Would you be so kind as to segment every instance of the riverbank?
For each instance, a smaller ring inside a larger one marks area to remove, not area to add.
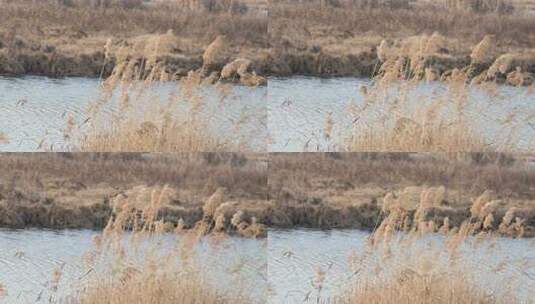
[[[251,221],[252,217],[266,199],[267,176],[261,160],[255,160],[239,154],[179,154],[175,155],[121,154],[106,153],[102,154],[68,154],[64,153],[20,154],[0,154],[2,173],[0,180],[0,227],[25,228],[30,227],[60,229],[72,228],[103,229],[111,218],[129,205],[133,205],[135,209],[141,210],[151,203],[151,196],[160,192],[165,185],[166,190],[161,193],[161,206],[158,212],[160,217],[168,224],[168,228],[190,229],[203,224],[204,206],[216,192],[215,201],[226,204],[225,209],[219,209],[229,215],[229,219],[221,229],[232,233],[239,232],[230,224],[230,218],[241,209],[241,221],[248,224],[242,227],[245,233],[255,232],[245,229],[250,226],[256,228]]]
[[[380,65],[395,56],[404,60],[400,65],[410,66],[424,59],[423,65],[437,76],[430,80],[438,80],[450,74],[454,70],[471,69],[471,79],[486,71],[503,55],[508,55],[497,63],[506,61],[510,64],[501,70],[502,75],[496,78],[496,73],[483,80],[506,83],[507,74],[515,71],[517,66],[529,77],[533,78],[535,71],[534,19],[528,15],[516,14],[488,14],[469,11],[422,6],[415,9],[397,9],[360,7],[356,4],[341,3],[337,6],[322,6],[320,2],[300,4],[285,0],[277,1],[271,6],[270,41],[277,60],[273,62],[274,74],[281,75],[339,76],[370,77],[380,73]],[[492,37],[487,58],[478,61],[473,59],[473,51],[486,36]]]
[[[13,75],[31,74],[58,77],[75,76],[108,77],[116,66],[126,61],[142,70],[147,71],[156,66],[165,72],[165,79],[179,79],[196,70],[209,80],[241,81],[246,84],[265,84],[265,77],[301,75],[324,77],[373,77],[379,73],[379,68],[386,60],[385,54],[415,61],[413,55],[425,56],[424,65],[433,81],[449,75],[455,70],[470,70],[470,79],[518,85],[532,84],[535,71],[535,24],[532,17],[519,14],[496,15],[454,10],[437,13],[433,8],[405,9],[322,6],[317,3],[302,4],[277,1],[270,5],[270,15],[242,13],[210,12],[158,5],[134,9],[109,8],[105,9],[90,9],[86,7],[59,7],[45,3],[38,4],[6,3],[0,15],[0,74]],[[487,36],[492,38],[492,50],[484,60],[473,60],[473,50]]]
[[[484,205],[488,203],[496,220],[488,230],[498,230],[502,219],[509,210],[524,221],[524,236],[535,236],[535,198],[532,194],[535,180],[533,168],[499,155],[468,154],[459,159],[442,154],[382,153],[300,153],[298,157],[293,154],[282,153],[273,156],[270,163],[269,190],[271,200],[276,202],[276,212],[272,217],[271,225],[290,228],[295,226],[302,227],[330,229],[335,228],[353,228],[374,230],[391,211],[389,206],[394,205],[413,219],[421,205],[423,198],[429,198],[430,202],[426,202],[426,219],[440,226],[447,217],[451,227],[459,227],[464,222],[477,219],[473,207],[476,201]]]
[[[0,74],[13,75],[21,75],[30,74],[57,77],[76,76],[97,77],[108,77],[116,66],[127,59],[141,66],[157,63],[163,66],[167,74],[177,78],[186,76],[189,71],[202,69],[207,75],[216,70],[221,71],[223,65],[230,63],[239,58],[250,60],[251,66],[246,70],[261,75],[266,74],[268,46],[267,35],[267,17],[260,14],[244,13],[229,14],[225,11],[207,12],[203,10],[186,10],[181,6],[152,5],[148,7],[127,9],[119,7],[100,8],[59,6],[51,2],[43,2],[38,3],[11,2],[2,4],[0,15]],[[205,51],[218,38],[222,42],[211,58],[206,58]]]
[[[0,226],[15,228],[37,227],[58,229],[71,228],[102,229],[115,214],[127,207],[142,211],[156,192],[162,197],[158,215],[166,224],[166,229],[197,229],[203,233],[223,232],[251,237],[266,236],[266,228],[282,228],[289,229],[302,227],[324,229],[349,228],[373,230],[389,212],[386,206],[392,201],[399,205],[412,217],[420,207],[422,196],[433,197],[426,213],[427,219],[441,225],[447,217],[451,227],[459,227],[463,222],[475,219],[474,203],[487,205],[495,220],[492,225],[481,229],[498,231],[505,235],[535,236],[535,169],[523,161],[515,161],[506,157],[485,157],[478,155],[456,160],[425,154],[272,154],[268,171],[265,157],[257,155],[219,154],[182,155],[100,154],[2,154],[0,186]],[[508,230],[499,231],[506,215],[518,220],[518,225]]]

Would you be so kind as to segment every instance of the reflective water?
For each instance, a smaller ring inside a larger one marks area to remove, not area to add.
[[[0,151],[22,151],[49,150],[60,151],[69,149],[63,137],[67,124],[67,118],[71,115],[76,123],[82,123],[88,115],[88,110],[99,98],[101,92],[98,79],[85,78],[69,78],[57,79],[30,76],[18,78],[0,77],[0,131],[8,137],[8,143],[0,142]],[[218,134],[229,137],[238,134],[251,142],[251,149],[261,152],[266,150],[267,129],[266,124],[267,109],[266,105],[267,87],[250,88],[243,86],[228,86],[223,87],[203,86],[197,92],[202,98],[201,118]],[[144,90],[142,98],[165,105],[172,100],[176,101],[178,112],[185,109],[180,86],[175,83],[161,83]],[[117,90],[113,99],[103,108],[102,113],[115,115],[121,90]],[[131,98],[138,98],[140,90],[130,88],[133,92]],[[140,108],[141,115],[149,115]]]
[[[299,229],[301,230],[271,230],[268,239],[268,279],[271,291],[269,303],[316,303],[319,298],[321,303],[328,303],[345,294],[362,278],[369,280],[375,278],[378,264],[386,273],[393,265],[410,267],[415,263],[394,258],[386,260],[374,253],[365,259],[356,259],[365,252],[369,233],[355,230],[342,230],[324,231]],[[459,260],[476,275],[476,282],[489,291],[499,293],[504,287],[509,288],[524,303],[534,303],[535,295],[535,242],[527,240],[499,239],[494,243],[486,243],[475,245],[470,242],[461,247]],[[392,257],[400,256],[418,258],[420,252],[425,252],[447,264],[446,250],[441,236],[431,236],[402,248],[392,248]],[[324,273],[324,280],[319,291],[316,284],[319,272]],[[496,267],[502,262],[507,263],[497,272]]]
[[[51,296],[61,303],[71,298],[76,290],[80,290],[91,276],[104,269],[93,270],[93,265],[87,263],[88,254],[95,248],[91,238],[98,232],[84,230],[70,231],[26,230],[0,230],[0,282],[8,295],[0,298],[0,303],[20,304],[33,303],[47,303]],[[207,280],[217,288],[223,290],[239,286],[250,292],[259,303],[264,303],[266,295],[266,264],[267,260],[265,242],[240,238],[211,239],[206,237],[194,247],[201,270],[208,274]],[[164,256],[170,250],[177,250],[181,240],[178,236],[171,234],[147,241],[144,246],[158,248],[158,254]],[[62,270],[56,293],[50,287],[54,270]],[[143,257],[129,253],[128,256],[131,262]],[[179,259],[180,254],[173,254]]]
[[[254,150],[279,152],[300,151],[338,151],[346,149],[344,140],[349,138],[357,123],[362,124],[363,119],[353,112],[355,106],[362,105],[364,97],[360,87],[369,84],[371,80],[351,78],[326,79],[306,77],[271,78],[267,87],[249,88],[241,86],[230,86],[223,90],[210,86],[204,86],[201,90],[205,106],[202,119],[208,122],[214,132],[229,137],[238,133],[251,141]],[[30,77],[14,78],[0,77],[0,131],[9,137],[9,143],[0,143],[0,151],[32,151],[52,148],[57,151],[68,149],[63,138],[67,116],[72,115],[78,123],[84,120],[89,105],[94,103],[100,93],[98,80],[85,78],[52,79],[44,77]],[[532,147],[535,142],[535,90],[528,88],[518,88],[503,86],[494,90],[472,89],[468,97],[464,111],[467,119],[476,121],[475,125],[490,142],[502,147],[510,139],[523,148]],[[438,83],[421,83],[410,88],[408,95],[413,104],[404,104],[405,112],[421,110],[420,102],[428,102],[435,96],[447,98],[447,87]],[[155,96],[164,104],[176,90],[176,85],[168,83],[154,86],[145,94],[151,98]],[[326,123],[329,118],[332,123],[332,131],[326,136]],[[365,112],[369,119],[385,109]],[[114,112],[113,102],[103,112]],[[454,110],[456,104],[451,102],[450,111]],[[503,127],[508,122],[515,126]],[[391,94],[397,94],[394,86]]]
[[[271,303],[316,303],[317,299],[327,301],[344,294],[361,278],[374,278],[377,264],[387,270],[393,266],[414,265],[403,259],[385,260],[377,254],[372,254],[365,259],[356,259],[366,248],[369,233],[355,230],[342,230],[324,231],[299,229],[295,230],[270,230],[267,241],[238,238],[227,238],[216,240],[205,239],[195,247],[204,270],[213,280],[216,287],[222,289],[242,286],[256,295],[260,302]],[[0,230],[0,282],[7,291],[7,297],[0,299],[0,303],[35,303],[45,303],[50,295],[48,288],[54,269],[63,268],[59,289],[59,296],[65,298],[84,283],[88,269],[82,259],[93,247],[91,237],[97,232],[87,231]],[[505,287],[511,291],[525,303],[531,303],[535,295],[535,244],[533,240],[498,239],[494,242],[473,243],[473,240],[462,245],[458,262],[475,274],[476,281],[482,287],[497,293]],[[431,257],[446,263],[446,250],[441,236],[431,236],[411,243],[408,247],[392,248],[394,258],[399,250],[401,256],[418,258],[421,252],[431,253]],[[160,248],[174,249],[180,239],[173,235],[169,235],[146,243],[150,246],[160,241]],[[325,274],[321,290],[315,288],[319,271]]]
[[[325,79],[309,77],[293,77],[291,78],[270,78],[268,85],[268,128],[270,135],[269,150],[289,152],[306,151],[340,151],[345,149],[344,139],[348,138],[355,126],[382,114],[393,112],[402,115],[423,110],[422,104],[440,100],[444,103],[444,111],[455,111],[458,104],[450,99],[452,95],[443,83],[428,83],[411,84],[406,91],[400,90],[393,84],[390,90],[389,105],[384,107],[374,104],[366,113],[366,117],[362,117],[354,112],[356,106],[361,106],[365,99],[361,86],[370,84],[370,80],[354,78],[339,78]],[[461,96],[465,118],[474,121],[473,125],[485,136],[488,142],[503,145],[510,139],[514,139],[518,146],[524,148],[528,146],[532,147],[535,142],[535,90],[531,88],[519,88],[507,86],[501,86],[494,88],[473,87],[467,96]],[[326,123],[329,118],[332,122],[332,131],[326,136]],[[388,108],[395,104],[403,106],[397,108]],[[399,96],[401,91],[408,96]],[[505,122],[509,123],[508,127],[504,127]]]

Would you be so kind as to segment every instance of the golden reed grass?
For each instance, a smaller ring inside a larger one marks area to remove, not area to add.
[[[230,290],[223,291],[214,286],[214,274],[208,272],[202,264],[208,262],[199,259],[195,248],[199,240],[199,234],[182,232],[180,225],[175,228],[176,233],[181,233],[179,243],[166,248],[160,238],[173,231],[171,227],[160,219],[159,210],[165,199],[168,186],[149,189],[149,197],[142,188],[138,196],[117,196],[112,203],[116,212],[101,234],[93,237],[94,249],[85,255],[86,268],[92,270],[85,287],[75,293],[75,303],[105,303],[112,304],[135,303],[163,303],[208,304],[243,303],[252,303],[258,300],[253,299],[250,290],[245,290],[237,282]],[[144,242],[149,240],[149,246]],[[224,288],[229,287],[224,283]]]
[[[9,143],[9,139],[7,135],[4,133],[0,131],[0,144],[4,144]]]
[[[419,204],[415,211],[408,208],[411,204],[406,198],[389,193],[384,197],[382,209],[385,217],[369,238],[368,246],[360,253],[356,253],[351,258],[356,276],[354,283],[344,296],[340,296],[340,303],[459,303],[522,303],[511,286],[501,285],[505,290],[493,290],[482,287],[484,279],[474,272],[483,269],[472,264],[463,257],[463,246],[467,246],[469,252],[475,252],[481,244],[488,244],[490,252],[485,253],[491,256],[495,247],[498,235],[491,232],[492,226],[499,227],[500,233],[514,237],[522,237],[524,220],[513,207],[500,219],[494,210],[497,202],[488,191],[473,200],[471,211],[472,216],[459,227],[452,227],[448,216],[441,219],[433,218],[432,211],[434,206],[441,204],[444,199],[446,191],[445,187],[431,187],[421,191]],[[507,279],[510,275],[503,270],[509,267],[520,267],[524,273],[529,273],[534,266],[521,260],[501,258],[492,260],[493,265],[485,265],[494,273]],[[440,239],[434,243],[425,240],[429,236]],[[428,242],[426,246],[419,246],[417,242],[424,243]],[[533,296],[533,291],[528,291],[528,298]]]
[[[159,57],[167,53],[174,44],[174,35],[169,32],[165,34],[151,36],[144,44],[131,47],[120,46],[113,48],[111,38],[104,47],[106,58],[114,57],[117,62],[112,74],[103,82],[100,97],[89,106],[85,119],[76,122],[72,116],[67,117],[66,126],[63,131],[65,139],[69,141],[73,150],[92,152],[210,152],[233,151],[250,151],[254,149],[251,145],[252,138],[259,135],[249,130],[244,130],[243,125],[254,119],[262,119],[262,113],[248,114],[244,109],[240,114],[240,118],[232,123],[232,130],[228,132],[217,132],[220,124],[224,120],[219,110],[215,113],[209,112],[206,108],[211,107],[202,92],[205,81],[199,71],[190,71],[187,77],[175,82],[174,76],[169,74]],[[232,87],[221,83],[215,86],[220,102],[219,107],[225,109],[225,99]],[[165,83],[176,86],[165,98],[158,95],[158,87]]]
[[[489,70],[478,71],[479,64],[494,59],[494,44],[492,36],[487,36],[472,49],[470,65],[462,69],[454,69],[447,73],[441,73],[428,65],[428,61],[447,56],[441,53],[447,46],[447,40],[437,32],[430,36],[425,35],[414,37],[397,46],[386,40],[381,43],[377,49],[377,55],[381,63],[371,85],[361,87],[361,93],[365,101],[361,104],[351,104],[348,109],[353,122],[351,134],[342,146],[349,151],[367,152],[371,151],[384,152],[509,152],[532,151],[534,138],[521,137],[522,130],[529,129],[534,116],[529,109],[510,108],[504,113],[489,113],[490,118],[486,116],[489,108],[501,102],[502,96],[498,93],[496,84],[479,84],[481,79],[489,76]],[[439,80],[444,87],[440,92],[418,93],[416,88],[421,86],[422,81],[432,82]],[[474,97],[472,92],[477,89],[486,91],[483,97]],[[487,128],[493,128],[494,124],[499,130],[493,134],[485,134]],[[490,69],[497,69],[491,65]]]

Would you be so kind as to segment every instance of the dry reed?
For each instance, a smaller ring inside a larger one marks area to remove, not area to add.
[[[448,218],[439,219],[433,218],[432,211],[434,204],[441,204],[445,189],[437,188],[423,189],[414,217],[410,216],[411,210],[406,208],[405,197],[389,194],[384,198],[383,209],[386,216],[369,238],[369,247],[362,253],[352,257],[357,277],[347,296],[342,297],[341,303],[486,303],[521,303],[513,291],[506,286],[504,290],[489,290],[481,286],[482,280],[476,275],[474,267],[461,257],[464,245],[470,250],[476,250],[480,243],[487,243],[490,249],[497,238],[487,231],[489,225],[493,225],[491,202],[488,192],[475,199],[472,208],[472,218],[464,223],[458,228],[452,228]],[[512,237],[522,236],[523,219],[515,217],[513,209],[500,222]],[[504,260],[495,263],[501,265],[491,270],[499,273],[506,267],[518,267],[512,262]],[[438,238],[438,242],[429,242],[427,246],[419,247],[418,243],[427,242],[429,236]],[[501,273],[505,278],[508,274]]]
[[[240,119],[234,122],[232,128],[234,132],[216,132],[220,126],[213,124],[223,124],[223,118],[217,113],[207,114],[206,109],[216,105],[207,103],[202,93],[204,83],[199,73],[191,71],[187,77],[175,83],[168,81],[174,78],[166,72],[166,68],[160,61],[160,56],[174,47],[174,36],[170,30],[167,34],[155,36],[136,47],[119,47],[112,50],[111,42],[106,43],[105,50],[106,55],[111,57],[112,51],[117,62],[111,75],[102,84],[101,96],[88,109],[85,119],[76,123],[72,117],[68,117],[64,134],[64,138],[71,141],[72,149],[93,152],[210,152],[255,150],[251,145],[252,139],[246,136],[261,136],[262,130],[255,134],[250,130],[242,131],[243,125],[249,122],[250,118],[262,120],[261,113],[250,114],[242,111]],[[175,84],[176,88],[163,100],[153,89],[164,83]],[[229,88],[220,83],[218,92],[220,100],[219,107],[224,107]],[[106,108],[111,107],[111,111]]]
[[[7,135],[4,133],[0,131],[0,144],[4,144],[9,143],[9,139]]]
[[[133,193],[130,197],[118,196],[112,203],[119,211],[108,223],[102,234],[94,237],[94,250],[85,255],[89,269],[95,269],[84,288],[76,293],[76,303],[106,303],[111,304],[134,303],[178,303],[197,304],[252,303],[260,299],[251,299],[252,295],[238,285],[224,291],[215,287],[212,275],[200,263],[207,262],[197,259],[195,246],[199,240],[196,234],[181,234],[180,244],[166,248],[161,239],[171,229],[161,219],[158,212],[168,190],[167,186],[151,189],[149,197],[145,195],[145,189],[141,189],[137,195]],[[152,240],[150,247],[142,244],[147,240]]]
[[[486,117],[486,111],[493,105],[499,104],[502,98],[498,93],[495,85],[478,86],[480,79],[487,76],[490,70],[499,70],[501,65],[492,65],[488,71],[480,68],[481,64],[490,64],[495,56],[493,52],[494,38],[488,35],[472,49],[470,65],[462,69],[454,69],[446,73],[435,70],[429,63],[437,58],[446,58],[447,43],[440,34],[435,33],[431,36],[418,36],[407,40],[398,46],[384,40],[377,49],[378,56],[382,62],[371,85],[361,90],[364,100],[362,104],[350,105],[349,111],[353,122],[351,134],[344,145],[348,151],[408,152],[509,152],[532,151],[532,138],[522,138],[520,133],[531,125],[533,116],[528,108],[522,115],[517,108],[510,109],[505,113],[499,113],[499,118]],[[432,82],[440,79],[446,88],[430,93],[418,93],[414,90],[424,80]],[[496,134],[488,135],[483,124],[499,124],[499,129]],[[477,89],[487,91],[482,100],[477,100],[472,94]],[[523,74],[519,71],[516,82],[523,83]]]

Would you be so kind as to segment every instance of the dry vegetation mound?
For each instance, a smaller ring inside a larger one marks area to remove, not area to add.
[[[261,161],[238,154],[212,154],[163,156],[136,154],[53,154],[38,155],[2,155],[2,170],[6,175],[0,178],[0,226],[17,228],[32,227],[61,229],[72,228],[103,229],[107,222],[122,212],[141,212],[149,207],[165,224],[165,230],[190,230],[196,227],[201,234],[223,232],[253,237],[265,235],[262,212],[267,194],[267,177]],[[158,207],[152,204],[154,193],[159,191],[163,185],[168,185],[158,198]],[[224,189],[226,194],[218,200],[219,204],[213,208],[207,208],[214,203],[214,197]],[[231,222],[234,217],[240,218]]]
[[[510,235],[507,228],[519,218],[524,236],[532,236],[535,230],[534,197],[530,194],[534,179],[532,170],[523,165],[524,161],[515,161],[502,157],[469,156],[463,160],[444,159],[444,155],[436,154],[437,158],[406,154],[295,154],[278,154],[271,157],[269,174],[266,170],[266,159],[257,159],[256,155],[222,154],[183,155],[172,157],[137,154],[85,154],[7,155],[3,156],[0,192],[1,225],[11,227],[82,228],[102,229],[109,219],[126,210],[132,213],[141,212],[148,208],[162,221],[164,230],[196,231],[202,235],[223,233],[255,237],[265,236],[266,227],[285,228],[305,227],[316,228],[348,228],[373,229],[392,210],[402,208],[409,218],[418,218],[418,209],[424,201],[426,208],[425,219],[440,224],[447,218],[452,228],[472,218],[485,224],[481,229]],[[168,185],[158,197],[157,207],[151,203],[164,184]]]
[[[122,60],[124,56],[138,57],[148,55],[162,64],[174,78],[179,78],[202,66],[202,55],[206,46],[219,36],[225,35],[230,43],[229,53],[235,58],[245,57],[253,61],[257,73],[264,74],[267,49],[267,17],[257,14],[229,13],[218,10],[186,9],[178,5],[157,4],[126,9],[116,5],[98,5],[94,7],[87,5],[58,5],[52,1],[28,2],[10,1],[2,4],[0,39],[0,73],[16,75],[33,74],[52,76],[85,76],[96,77],[109,75],[116,64]],[[20,21],[32,19],[31,23]]]
[[[487,13],[496,9],[485,10],[476,5],[477,9],[458,9],[458,5],[438,8],[432,4],[415,8],[405,7],[398,8],[371,4],[380,2],[372,1],[335,2],[339,5],[330,5],[322,1],[302,3],[296,3],[292,1],[274,1],[271,7],[270,39],[274,51],[273,73],[288,75],[295,74],[368,77],[375,75],[378,62],[384,58],[375,51],[386,45],[381,41],[386,40],[391,42],[413,40],[411,37],[433,37],[432,43],[439,47],[441,43],[447,42],[448,48],[431,50],[435,54],[428,60],[437,62],[431,65],[445,69],[461,68],[470,63],[470,47],[477,44],[487,35],[494,37],[492,44],[497,55],[508,53],[530,53],[533,46],[534,29],[533,19],[529,15]],[[531,56],[531,69],[522,71],[533,73],[533,57]],[[464,1],[476,3],[484,1]]]

